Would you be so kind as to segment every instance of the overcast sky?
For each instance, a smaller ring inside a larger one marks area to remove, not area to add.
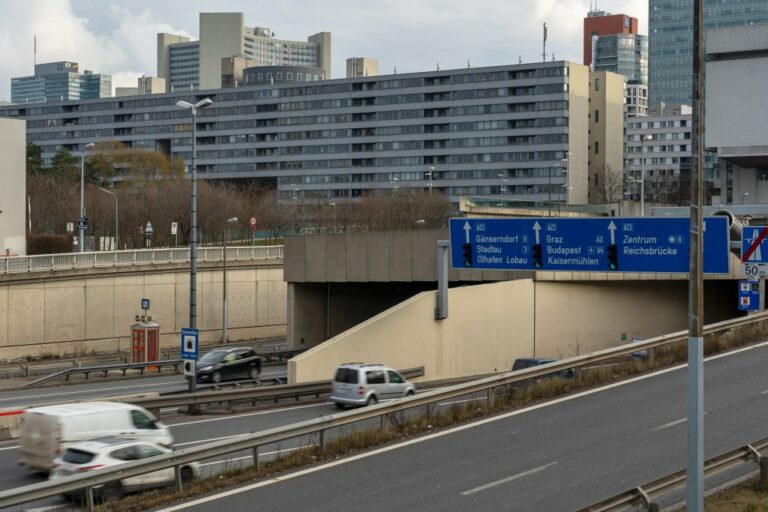
[[[583,18],[589,9],[589,0],[215,0],[0,0],[0,100],[10,100],[10,77],[33,75],[33,35],[37,33],[37,63],[66,60],[80,62],[80,70],[88,69],[113,75],[113,86],[136,86],[136,76],[156,74],[156,32],[170,32],[198,37],[198,12],[244,12],[247,26],[270,27],[279,38],[305,40],[308,35],[323,31],[332,32],[333,78],[345,76],[344,61],[347,57],[362,56],[379,59],[379,73],[410,72],[430,70],[439,62],[441,69],[466,67],[468,59],[473,67],[540,60],[542,23],[546,21],[548,29],[547,53],[550,60],[553,52],[556,58],[581,62]],[[598,8],[614,13],[623,13],[639,18],[641,33],[647,34],[647,0],[599,0]]]

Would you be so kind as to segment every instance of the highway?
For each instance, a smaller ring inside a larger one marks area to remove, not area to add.
[[[150,376],[131,378],[103,378],[95,373],[88,382],[76,383],[64,383],[54,386],[49,386],[27,389],[12,389],[0,391],[0,408],[6,408],[15,406],[36,405],[72,400],[83,400],[97,397],[127,395],[149,392],[156,392],[161,393],[188,389],[188,383],[180,374],[157,376]],[[264,366],[261,376],[265,378],[285,377],[287,372],[285,363]]]
[[[163,510],[215,511],[220,510],[250,510],[256,502],[263,509],[273,511],[330,511],[364,508],[369,511],[412,510],[429,511],[462,510],[571,511],[685,467],[686,454],[685,399],[686,372],[682,367],[517,411],[461,427],[293,473]],[[768,348],[763,346],[707,360],[705,371],[705,433],[707,458],[768,436]]]

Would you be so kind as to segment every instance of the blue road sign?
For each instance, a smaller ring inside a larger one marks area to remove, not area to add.
[[[743,280],[739,280],[739,309],[744,311],[759,310],[760,302],[760,285],[759,281]]]
[[[749,226],[743,228],[742,237],[742,261],[746,263],[768,263],[768,227],[762,226]]]
[[[187,359],[198,360],[198,348],[199,332],[197,329],[183,328],[181,331],[181,359]]]
[[[141,309],[145,310],[149,310],[150,308],[150,299],[144,298],[142,298],[141,301]]]
[[[690,220],[686,218],[587,218],[581,219],[557,218],[499,219],[454,218],[450,220],[451,258],[453,268],[467,268],[513,270],[638,272],[665,273],[687,273],[689,265],[689,240]],[[709,217],[704,220],[704,274],[727,274],[729,270],[729,239],[726,217]]]

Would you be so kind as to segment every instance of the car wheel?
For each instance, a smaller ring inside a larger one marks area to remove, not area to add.
[[[102,502],[113,501],[121,499],[124,495],[124,490],[122,485],[119,481],[117,482],[111,482],[104,485],[101,492],[101,498]]]
[[[220,383],[222,379],[221,373],[219,372],[213,372],[211,375],[211,381],[214,383]]]
[[[343,409],[345,408],[344,404],[337,402],[335,402],[335,407],[338,409]]]
[[[194,472],[192,468],[188,466],[185,466],[180,469],[180,473],[181,479],[183,483],[188,483],[194,480],[195,476]]]
[[[260,373],[257,367],[251,367],[249,370],[249,378],[253,380],[258,379]]]
[[[375,395],[371,395],[368,399],[365,406],[374,405],[378,403],[378,400],[376,396]]]
[[[406,392],[406,396],[411,396],[415,395],[415,394],[414,390],[411,389]]]

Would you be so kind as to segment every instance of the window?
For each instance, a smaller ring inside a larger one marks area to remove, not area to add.
[[[594,146],[595,152],[595,154],[599,154],[599,142],[596,141]]]
[[[595,92],[600,90],[600,85],[599,78],[595,78],[594,85]]]
[[[258,73],[257,76],[257,81],[263,81],[263,73]]]
[[[297,73],[297,81],[302,81],[303,79],[303,73]]]
[[[135,447],[138,459],[141,459],[155,456],[164,454],[164,452],[152,446],[144,444],[142,444]]]
[[[286,80],[288,81],[292,81],[293,79],[293,73],[291,72],[287,72],[286,75]]]
[[[282,79],[282,74],[281,72],[277,72],[276,75],[276,80],[281,81]]]
[[[594,113],[594,120],[597,124],[599,121],[599,110],[595,110]]]
[[[235,352],[231,352],[227,354],[224,359],[224,362],[232,362],[236,360],[237,359],[237,355]]]
[[[384,371],[380,370],[371,370],[366,372],[366,382],[369,384],[385,384],[385,378]]]
[[[404,383],[404,379],[397,372],[390,370],[386,373],[388,373],[389,381],[391,383],[397,383],[399,384]]]
[[[157,429],[154,419],[148,416],[140,411],[136,410],[132,410],[131,415],[134,426],[140,429]]]
[[[339,368],[338,367],[334,381],[350,384],[358,384],[358,372],[356,369],[348,368]]]

